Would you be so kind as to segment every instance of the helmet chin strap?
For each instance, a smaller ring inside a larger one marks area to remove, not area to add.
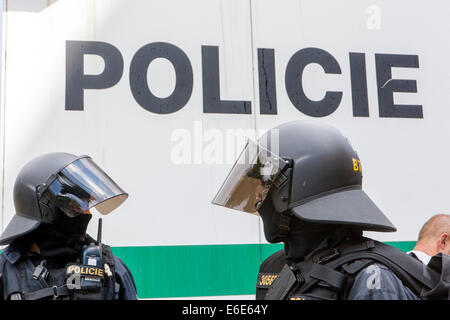
[[[278,234],[282,241],[286,240],[291,230],[290,227],[290,223],[292,215],[292,210],[288,209],[280,213],[280,215],[278,225]],[[284,160],[288,162],[288,164],[287,168],[290,168],[288,182],[289,183],[288,196],[283,200],[287,201],[287,205],[289,205],[291,200],[292,186],[293,180],[293,176],[294,160],[289,158],[284,158]]]
[[[286,210],[280,214],[278,225],[278,237],[282,240],[286,240],[290,232],[290,221],[292,216],[292,212],[290,210]]]

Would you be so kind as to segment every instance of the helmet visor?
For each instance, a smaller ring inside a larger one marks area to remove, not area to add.
[[[85,212],[94,207],[102,214],[106,215],[122,204],[127,199],[128,194],[121,189],[111,178],[88,157],[84,157],[73,162],[57,173],[55,178],[43,193],[43,198],[45,198],[56,207],[60,209],[69,216],[72,217]]]
[[[287,166],[288,162],[275,155],[256,142],[248,140],[247,144],[234,165],[212,202],[214,204],[253,214],[258,214],[258,210],[268,193],[271,187],[281,173]]]

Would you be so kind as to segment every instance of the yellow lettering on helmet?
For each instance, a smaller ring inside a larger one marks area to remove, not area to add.
[[[353,158],[352,159],[353,163],[353,167],[354,171],[358,171],[360,172],[362,171],[361,164],[360,160]]]

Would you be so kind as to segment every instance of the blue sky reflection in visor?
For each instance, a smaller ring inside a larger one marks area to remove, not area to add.
[[[272,153],[256,142],[249,140],[212,202],[214,204],[245,212],[254,214],[258,214],[258,210],[268,193],[275,180],[288,164],[287,161]]]
[[[128,194],[121,189],[106,173],[93,162],[91,158],[86,157],[77,160],[68,165],[57,174],[56,178],[44,192],[44,196],[46,197],[66,214],[71,217],[73,217],[94,207],[102,214],[106,215],[122,204],[127,199]]]

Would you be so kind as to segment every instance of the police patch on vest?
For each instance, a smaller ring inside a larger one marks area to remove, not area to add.
[[[277,277],[278,277],[278,273],[259,273],[256,287],[259,288],[269,288]]]
[[[104,268],[102,267],[93,266],[85,265],[81,265],[71,264],[73,265],[68,265],[66,271],[66,276],[68,276],[74,274],[79,274],[83,276],[92,277],[96,277],[103,278],[104,276]]]

